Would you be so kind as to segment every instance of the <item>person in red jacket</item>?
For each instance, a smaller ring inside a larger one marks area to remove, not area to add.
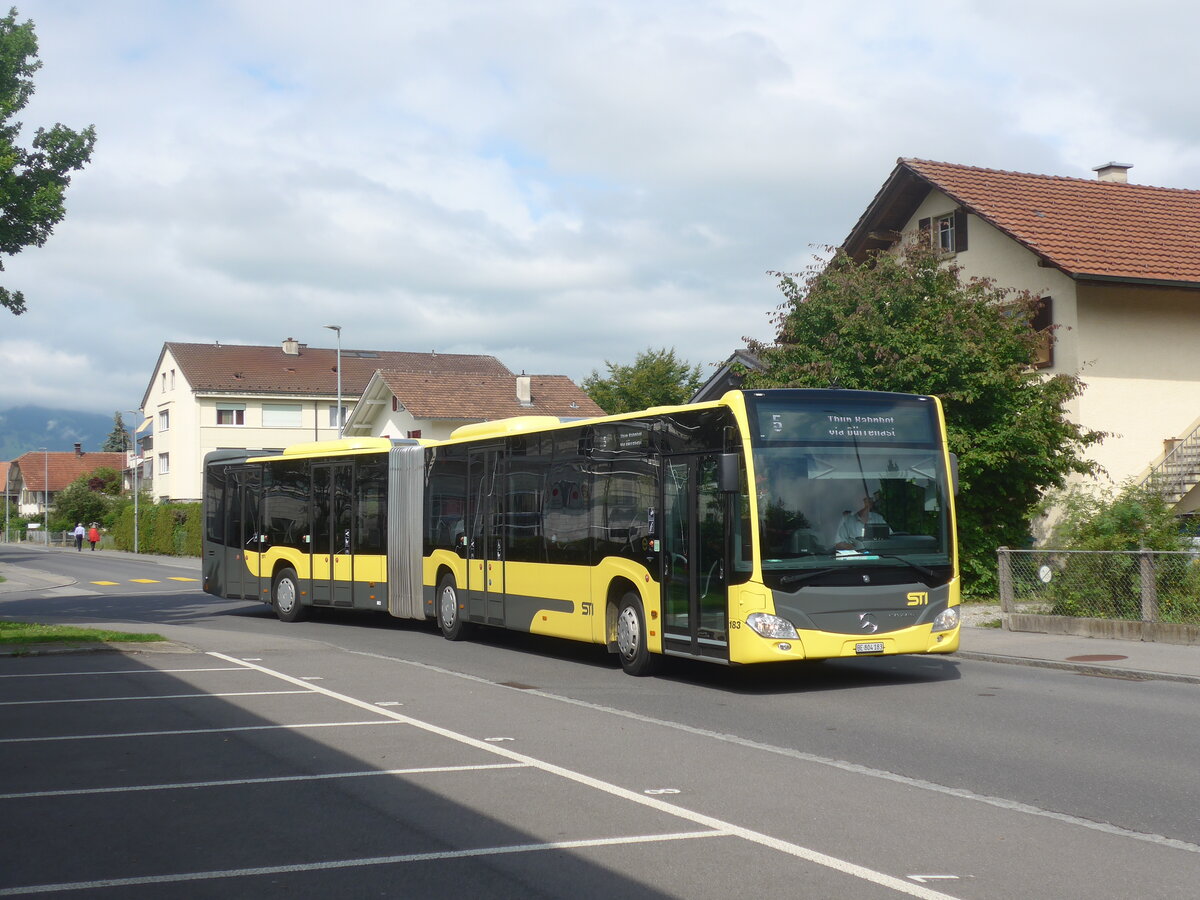
[[[96,523],[92,523],[88,533],[88,539],[91,545],[91,550],[95,552],[96,546],[100,539],[100,533]]]

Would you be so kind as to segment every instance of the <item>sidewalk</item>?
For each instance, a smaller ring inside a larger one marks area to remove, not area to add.
[[[1008,631],[996,628],[966,626],[962,630],[959,650],[955,655],[963,658],[1068,670],[1087,674],[1141,680],[1162,680],[1200,684],[1200,647],[1156,642],[1113,640],[1073,636]]]

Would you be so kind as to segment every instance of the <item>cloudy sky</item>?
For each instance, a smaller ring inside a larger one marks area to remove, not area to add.
[[[1198,5],[1173,2],[840,2],[800,0],[468,0],[315,3],[304,0],[15,0],[20,18],[35,20],[43,65],[24,125],[97,126],[97,153],[68,189],[67,217],[46,245],[5,260],[0,285],[25,292],[29,312],[17,318],[0,309],[0,409],[28,403],[106,413],[138,406],[163,341],[274,344],[287,337],[332,347],[326,324],[343,325],[343,348],[489,353],[515,371],[584,377],[650,347],[669,347],[708,373],[748,336],[768,339],[780,295],[767,270],[802,270],[820,246],[840,243],[901,156],[1090,179],[1092,167],[1111,160],[1132,163],[1131,181],[1200,189]]]

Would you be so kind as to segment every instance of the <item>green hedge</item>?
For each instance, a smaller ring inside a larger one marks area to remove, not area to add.
[[[138,504],[138,548],[140,552],[160,555],[200,557],[201,552],[202,524],[201,503],[178,503],[156,504],[144,498]],[[129,501],[117,515],[111,532],[117,549],[130,551],[134,550],[133,527],[133,504]]]

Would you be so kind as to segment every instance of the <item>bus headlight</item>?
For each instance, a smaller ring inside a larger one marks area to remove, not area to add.
[[[761,636],[771,639],[798,639],[798,635],[792,623],[778,616],[761,612],[755,612],[747,616],[746,622],[748,626]]]
[[[958,607],[950,607],[937,615],[933,621],[932,632],[948,631],[956,628],[959,624],[960,617]]]

